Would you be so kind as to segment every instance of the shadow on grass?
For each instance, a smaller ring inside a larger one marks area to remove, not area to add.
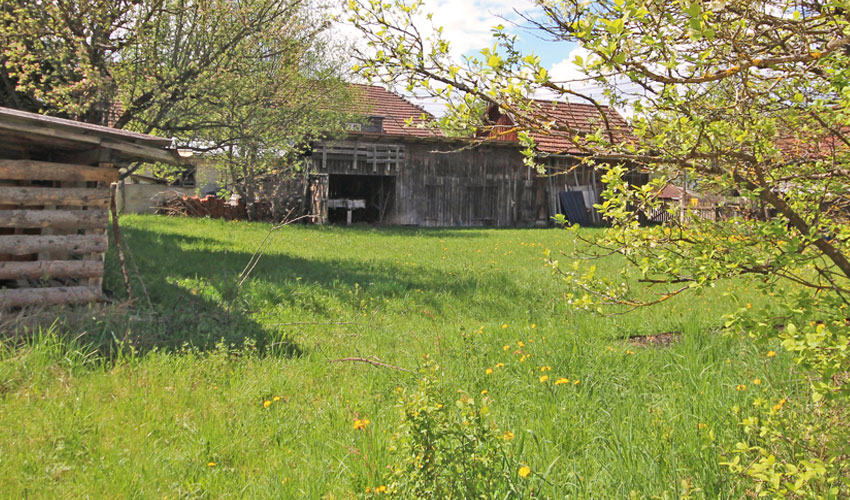
[[[413,237],[423,237],[445,239],[467,239],[488,237],[493,231],[510,231],[515,232],[524,230],[539,232],[541,228],[529,227],[460,227],[450,228],[407,226],[385,226],[370,224],[356,224],[349,226],[338,224],[324,226],[305,224],[298,229],[307,232],[319,232],[336,231],[342,233],[367,234],[379,237],[396,237],[400,236]],[[552,230],[561,229],[552,226]]]
[[[249,339],[262,349],[288,356],[303,355],[302,348],[289,341],[278,330],[260,324],[251,317],[254,313],[272,311],[280,305],[289,310],[303,311],[305,319],[340,321],[340,314],[357,313],[361,298],[358,291],[367,291],[370,298],[382,302],[414,295],[417,306],[427,307],[431,314],[440,314],[478,291],[495,301],[494,309],[522,302],[521,294],[503,275],[461,275],[434,269],[389,264],[388,259],[358,260],[346,257],[351,252],[369,252],[363,248],[339,248],[339,258],[305,258],[281,253],[272,247],[261,259],[241,291],[237,289],[238,276],[252,255],[246,251],[233,251],[216,238],[150,230],[130,226],[123,229],[125,240],[130,246],[145,282],[156,317],[155,321],[140,321],[140,328],[147,330],[140,341],[152,348],[173,348],[188,344],[199,349],[210,349],[221,341],[238,344]],[[452,231],[403,228],[393,229],[348,228],[344,230],[380,235],[413,235],[424,233],[434,236],[475,236],[477,230]],[[107,261],[107,287],[120,296],[123,287],[116,259],[111,254]],[[140,289],[136,291],[140,302],[146,301]]]

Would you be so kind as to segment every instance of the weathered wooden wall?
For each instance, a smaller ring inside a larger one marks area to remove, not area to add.
[[[486,146],[458,150],[456,146],[428,144],[408,144],[406,152],[405,164],[397,178],[394,209],[387,219],[389,223],[444,227],[475,226],[529,226],[534,223],[536,214],[535,208],[534,175],[523,163],[517,148]]]
[[[104,256],[107,249],[106,228],[109,222],[107,209],[110,198],[109,184],[118,179],[118,172],[111,163],[102,163],[97,167],[17,159],[0,160],[0,308],[39,304],[62,304],[97,300],[101,295]]]
[[[392,200],[383,220],[386,224],[446,227],[479,226],[495,226],[502,227],[534,225],[541,213],[540,204],[545,202],[545,197],[538,193],[542,186],[535,178],[534,172],[524,165],[518,148],[504,145],[483,145],[475,147],[431,141],[427,142],[407,141],[382,145],[384,152],[372,152],[375,148],[371,145],[338,143],[333,147],[321,145],[314,149],[313,158],[315,171],[332,175],[380,175],[393,177],[394,181]],[[355,162],[353,154],[344,154],[346,148],[370,151],[368,159],[362,151]]]

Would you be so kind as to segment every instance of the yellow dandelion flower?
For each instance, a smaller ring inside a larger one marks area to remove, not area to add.
[[[698,423],[698,429],[702,430],[706,428],[707,426],[706,424],[702,423]]]
[[[381,493],[386,493],[387,489],[388,488],[384,485],[381,485],[375,488],[375,492],[380,494]]]
[[[531,326],[532,329],[535,329],[536,328],[536,324],[532,323]]]
[[[518,341],[517,344],[518,347],[520,348],[524,347],[525,344],[521,341]]]
[[[358,430],[365,430],[366,426],[368,426],[370,422],[368,419],[355,419],[353,423],[353,429]]]
[[[269,400],[264,400],[263,405],[264,408],[268,408],[273,403]]]
[[[577,385],[581,382],[579,380],[575,380],[573,383],[573,385]]]
[[[753,380],[753,384],[756,385],[761,385],[762,381],[760,378],[757,378]]]
[[[540,383],[544,383],[548,381],[549,380],[549,376],[547,375],[543,375],[539,377],[539,381]]]
[[[523,355],[520,359],[519,361],[522,363],[524,363],[527,358],[527,355]]]
[[[503,440],[508,441],[512,440],[514,437],[514,433],[510,431],[505,431],[503,435],[502,436]]]
[[[493,373],[493,369],[490,367],[489,367],[485,370],[485,374],[489,375]]]
[[[508,351],[510,348],[510,346],[508,345],[504,345],[503,347],[503,351]]]
[[[367,493],[371,493],[371,489],[370,487],[366,487],[365,492]]]
[[[485,389],[481,391],[482,396],[483,395],[487,395],[488,394],[488,390]]]
[[[504,363],[500,363],[502,362],[495,364],[496,368],[500,368],[504,367]]]
[[[520,467],[518,471],[518,475],[523,478],[525,478],[530,475],[531,471],[530,467],[524,465]]]
[[[216,466],[216,462],[211,461],[207,463],[208,467],[214,467]]]
[[[771,357],[771,358],[776,356],[776,352],[772,350],[767,353],[768,358],[769,357]]]
[[[567,384],[569,383],[569,379],[565,378],[558,378],[560,379],[556,380],[555,385],[560,385]]]
[[[742,391],[746,390],[746,385],[744,384],[739,384],[736,386],[736,390],[741,391]]]
[[[275,396],[274,398],[273,396],[273,401],[276,402],[280,401],[281,397],[279,396]]]

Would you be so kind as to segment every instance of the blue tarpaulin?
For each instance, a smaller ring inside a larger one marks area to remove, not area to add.
[[[589,225],[589,220],[582,193],[579,191],[567,191],[558,193],[561,211],[566,217],[570,223],[577,224],[584,226]]]

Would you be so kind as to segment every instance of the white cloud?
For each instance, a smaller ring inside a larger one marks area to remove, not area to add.
[[[523,12],[533,11],[535,5],[533,0],[424,0],[420,15],[413,20],[423,37],[433,37],[432,27],[443,27],[442,38],[449,42],[451,56],[459,61],[461,56],[493,45],[492,27],[503,23],[510,32],[512,22],[522,23],[516,11]],[[587,95],[604,103],[607,102],[600,87],[583,73],[574,63],[575,57],[580,56],[586,60],[589,56],[589,51],[577,46],[569,52],[565,58],[548,68],[553,80],[574,91]],[[407,96],[414,102],[437,116],[444,114],[444,104],[439,100],[428,97]],[[360,33],[351,26],[341,23],[334,29],[354,43],[362,39]],[[579,98],[561,95],[549,90],[543,90],[535,94],[535,98],[583,101]],[[434,14],[430,22],[426,17],[427,13]],[[623,110],[627,115],[632,110]],[[526,32],[520,36],[529,36]]]
[[[420,10],[421,14],[413,19],[423,37],[434,37],[434,32],[432,28],[443,27],[442,37],[450,44],[451,55],[459,60],[461,55],[493,45],[492,27],[501,24],[510,28],[509,21],[520,21],[515,11],[527,11],[534,7],[534,0],[425,0]],[[356,44],[362,39],[361,34],[346,22],[346,14],[341,8],[333,9],[340,20],[334,27],[334,32]],[[430,22],[426,17],[429,12],[433,16]]]
[[[509,27],[508,21],[517,21],[519,18],[515,11],[525,11],[530,9],[535,5],[529,0],[519,0],[515,1],[505,0],[424,0],[423,12],[433,12],[433,22],[435,26],[443,26],[443,37],[449,42],[452,55],[457,57],[468,52],[493,45],[492,27],[500,24],[504,24]]]
[[[580,57],[586,61],[592,57],[589,51],[581,47],[576,47],[567,54],[566,58],[553,64],[549,69],[549,73],[552,81],[570,90],[598,100],[604,100],[603,89],[594,81],[581,71],[580,67],[575,63],[576,57]],[[546,89],[541,92],[541,97],[546,96],[550,98],[561,98],[553,91]],[[576,100],[581,101],[581,99],[573,96],[564,96],[571,100]]]

